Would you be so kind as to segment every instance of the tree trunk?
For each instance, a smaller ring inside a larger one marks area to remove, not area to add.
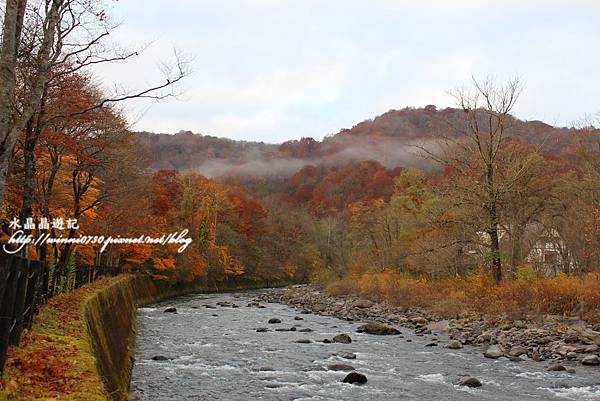
[[[502,279],[502,266],[500,250],[499,237],[499,228],[497,215],[497,211],[495,202],[492,202],[489,211],[490,226],[488,230],[488,233],[490,237],[490,248],[492,259],[492,269],[494,278],[496,282],[500,282]]]
[[[33,119],[30,119],[25,130],[25,139],[23,148],[24,168],[24,173],[23,196],[21,211],[21,220],[24,221],[28,218],[33,217],[33,207],[35,199],[35,179],[36,171],[35,148],[38,142],[41,127],[39,127],[39,123],[34,128]],[[26,230],[26,234],[30,234],[30,230]]]
[[[17,57],[27,0],[7,0],[4,16],[3,27],[2,43],[0,51],[0,206],[3,201],[3,195],[5,190],[6,178],[10,165],[13,150],[18,132],[13,134],[14,119],[15,113],[15,103],[16,71]]]
[[[7,9],[5,14],[3,42],[0,57],[0,204],[3,203],[7,177],[8,172],[12,163],[13,151],[19,135],[40,105],[49,76],[52,62],[52,55],[57,27],[60,21],[60,14],[66,0],[54,0],[45,18],[42,41],[36,59],[36,77],[30,91],[27,96],[27,104],[16,122],[13,117],[14,111],[16,75],[17,50],[19,45],[25,10],[26,0],[7,0]]]

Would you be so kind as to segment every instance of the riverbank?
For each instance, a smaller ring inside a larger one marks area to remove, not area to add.
[[[122,275],[112,278],[102,279],[74,291],[51,298],[35,318],[32,330],[26,332],[20,345],[9,350],[7,363],[0,389],[0,400],[44,400],[51,399],[92,401],[126,399],[133,360],[133,345],[137,305],[152,301],[161,297],[161,291],[149,277],[144,275]]]
[[[132,367],[134,362],[133,353],[137,307],[188,293],[230,291],[262,287],[259,283],[239,283],[220,288],[207,288],[199,283],[176,285],[154,281],[147,275],[123,275],[113,278],[100,280],[77,290],[50,299],[35,318],[32,330],[24,333],[21,345],[10,349],[4,375],[0,383],[0,400],[40,400],[55,399],[79,401],[122,400],[127,398]]]
[[[334,296],[319,290],[314,287],[307,286],[290,288],[262,295],[262,301],[282,303],[304,311],[347,320],[371,321],[383,324],[401,326],[415,331],[417,336],[431,336],[429,347],[440,346],[457,349],[467,345],[480,347],[485,357],[493,359],[506,358],[516,362],[525,358],[546,363],[550,369],[567,369],[556,365],[568,360],[570,365],[576,364],[589,365],[600,365],[599,349],[600,343],[600,332],[598,325],[592,325],[576,317],[568,317],[556,315],[539,315],[517,320],[501,315],[492,316],[469,312],[460,313],[451,318],[423,308],[398,306],[385,301],[377,302],[354,295]]]
[[[0,383],[0,400],[34,400],[51,399],[103,401],[108,397],[96,365],[93,348],[89,340],[86,322],[82,307],[96,294],[115,284],[118,279],[102,279],[76,291],[52,298],[41,309],[39,315],[35,317],[32,330],[24,332],[21,345],[10,349],[3,379]]]

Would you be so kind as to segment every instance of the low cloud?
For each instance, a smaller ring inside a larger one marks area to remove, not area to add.
[[[228,176],[284,178],[292,175],[308,165],[319,166],[339,166],[358,161],[369,160],[377,161],[387,168],[404,167],[417,167],[431,171],[434,167],[430,160],[426,159],[420,146],[431,150],[437,145],[432,141],[425,141],[413,142],[383,138],[376,141],[360,138],[349,138],[322,143],[316,154],[305,158],[295,157],[285,157],[269,152],[261,152],[254,149],[248,152],[241,158],[235,160],[227,159],[211,159],[201,164],[195,171],[210,178]]]

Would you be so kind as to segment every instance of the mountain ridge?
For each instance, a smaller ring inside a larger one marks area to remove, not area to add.
[[[321,142],[307,136],[277,144],[255,141],[235,140],[227,138],[182,131],[176,134],[158,134],[147,132],[138,132],[139,142],[150,153],[152,169],[163,168],[197,172],[210,177],[233,175],[252,176],[256,175],[279,176],[290,176],[309,165],[341,165],[362,160],[374,160],[389,168],[412,166],[427,168],[428,164],[417,155],[413,145],[426,146],[435,142],[437,136],[452,133],[451,125],[461,125],[463,111],[455,108],[437,109],[433,104],[420,108],[405,108],[398,110],[393,109],[373,118],[362,121],[349,128],[344,128],[335,134],[324,137]],[[556,127],[539,120],[524,121],[510,116],[514,132],[513,137],[528,144],[542,146],[547,153],[556,154],[570,141],[570,128]]]

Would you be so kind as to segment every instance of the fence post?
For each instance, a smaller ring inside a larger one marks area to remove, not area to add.
[[[9,273],[6,286],[0,307],[0,375],[2,372],[5,364],[11,330],[14,322],[13,314],[14,308],[14,303],[17,292],[18,279],[20,267],[21,259],[17,257],[10,257],[9,260],[10,264]]]
[[[47,265],[44,261],[40,261],[40,267],[38,275],[35,301],[35,310],[33,311],[34,315],[38,315],[40,307],[45,304],[48,298],[47,293]]]
[[[49,289],[49,264],[44,261],[41,261],[41,269],[39,282],[40,286],[39,296],[41,304],[46,303],[49,297],[48,291]]]
[[[15,319],[15,324],[10,336],[10,345],[19,345],[21,334],[23,327],[23,321],[25,309],[25,301],[27,290],[29,275],[29,263],[27,259],[20,258],[19,269],[19,277],[17,291],[17,295],[15,299],[13,315]]]
[[[89,268],[85,265],[78,265],[77,268],[76,273],[75,288],[79,288],[86,284],[86,280],[87,270]]]
[[[25,301],[24,324],[24,328],[30,329],[33,321],[33,317],[36,310],[37,303],[38,297],[37,298],[38,290],[38,283],[41,272],[41,262],[37,261],[30,261],[29,266],[29,276]]]
[[[74,285],[74,289],[80,288],[81,285],[80,285],[82,273],[82,268],[84,268],[80,265],[77,265],[75,268],[75,274]]]
[[[10,266],[12,258],[11,256],[3,252],[0,252],[0,301],[2,301],[4,294],[10,275]]]

